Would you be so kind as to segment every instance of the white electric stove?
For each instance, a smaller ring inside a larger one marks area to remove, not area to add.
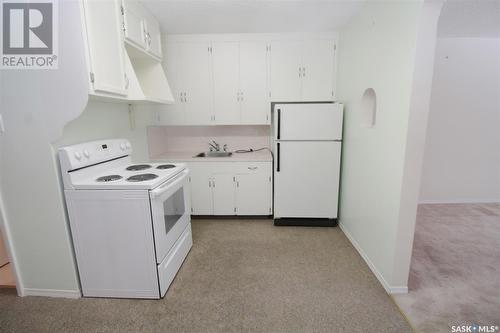
[[[132,163],[130,155],[132,151],[130,143],[122,138],[84,143],[61,148],[59,152],[59,157],[66,201],[74,247],[83,296],[97,297],[152,298],[163,297],[192,246],[188,176],[189,172],[184,164],[150,163]]]

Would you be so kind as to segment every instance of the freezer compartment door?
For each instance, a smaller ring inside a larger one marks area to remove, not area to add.
[[[319,218],[337,218],[340,170],[341,142],[323,141],[319,142],[275,142],[274,189],[274,218],[294,217]]]
[[[302,103],[300,104],[278,104],[274,106],[273,118],[275,140],[342,140],[343,105],[338,103]]]

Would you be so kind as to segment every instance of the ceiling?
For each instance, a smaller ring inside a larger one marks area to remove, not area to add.
[[[500,37],[500,0],[448,0],[444,5],[439,19],[438,28],[438,37],[473,37],[496,38]]]
[[[358,0],[334,0],[324,1],[309,0],[295,1],[283,0],[279,1],[259,0],[246,1],[238,0],[201,0],[142,0],[141,2],[154,14],[161,24],[164,33],[173,34],[222,33],[297,32],[309,32],[336,31],[352,17],[361,7],[364,1]]]

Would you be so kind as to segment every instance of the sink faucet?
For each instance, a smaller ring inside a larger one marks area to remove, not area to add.
[[[209,145],[210,151],[220,151],[220,145],[214,140],[211,141],[213,142],[209,142]]]

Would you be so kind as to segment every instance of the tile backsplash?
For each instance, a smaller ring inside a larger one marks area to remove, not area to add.
[[[150,157],[153,157],[166,152],[198,152],[207,151],[209,147],[208,143],[214,140],[222,146],[226,143],[230,152],[239,149],[270,147],[270,126],[153,126],[148,128],[148,136]]]

